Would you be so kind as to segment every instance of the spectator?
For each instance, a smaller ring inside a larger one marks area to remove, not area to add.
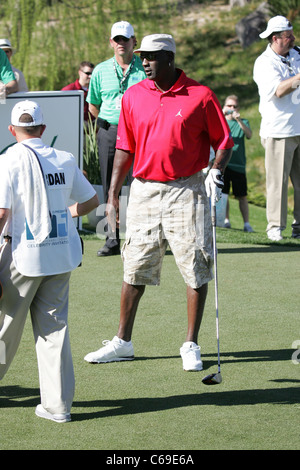
[[[3,52],[0,47],[0,97],[5,96],[18,91],[18,85],[10,63],[4,51]]]
[[[250,140],[252,133],[248,120],[241,118],[238,97],[234,95],[231,95],[226,98],[223,110],[225,115],[235,144],[233,149],[231,158],[224,172],[224,183],[223,194],[229,194],[230,190],[230,186],[232,183],[232,191],[234,196],[238,199],[240,211],[243,219],[245,232],[254,232],[249,222],[249,213],[247,195],[246,161],[245,142],[245,137]],[[224,223],[225,228],[230,228],[231,226],[229,219],[229,198],[227,199],[226,216]]]
[[[11,115],[10,133],[17,139],[17,144],[9,148],[6,154],[0,157],[0,231],[7,242],[0,249],[0,277],[3,288],[3,295],[0,301],[0,341],[5,345],[6,359],[4,364],[0,364],[0,380],[5,375],[17,351],[28,312],[30,310],[36,346],[40,382],[41,402],[36,409],[37,416],[60,423],[69,421],[75,383],[68,328],[68,296],[70,273],[80,264],[82,257],[81,242],[72,218],[83,215],[94,209],[99,203],[93,188],[76,165],[75,158],[69,153],[45,146],[41,139],[45,126],[41,109],[37,103],[30,101],[21,101],[14,106]],[[68,208],[69,200],[78,201]],[[56,181],[51,186],[48,181]]]
[[[121,294],[121,305],[120,320],[117,335],[102,348],[86,355],[85,361],[95,363],[129,360],[135,358],[131,339],[133,326],[138,305],[147,285],[159,285],[163,259],[168,243],[187,286],[188,327],[185,341],[180,350],[184,370],[198,371],[203,369],[199,346],[197,340],[207,295],[208,283],[212,278],[213,253],[212,232],[209,197],[215,202],[221,197],[222,174],[230,157],[233,144],[228,125],[216,96],[210,89],[187,77],[183,71],[175,67],[175,42],[172,36],[167,34],[154,34],[143,38],[141,48],[134,52],[139,53],[148,79],[132,87],[124,94],[118,132],[114,165],[108,200],[108,217],[114,229],[114,215],[119,223],[119,207],[118,194],[128,171],[134,161],[133,176],[127,213],[127,225],[126,240],[122,249],[124,264],[124,279]],[[205,180],[202,170],[208,166],[211,144],[216,154],[213,166]]]
[[[110,184],[114,158],[118,123],[121,109],[121,104],[122,96],[128,88],[142,80],[146,77],[140,58],[133,54],[133,50],[136,45],[136,40],[132,25],[125,21],[121,21],[114,24],[111,29],[111,33],[110,44],[114,51],[114,57],[97,65],[92,75],[87,98],[89,105],[89,109],[93,116],[98,119],[99,130],[97,135],[98,141],[99,157],[101,174],[104,196],[104,201],[107,202],[108,192]],[[97,253],[98,256],[106,256],[115,255],[120,253],[120,248],[119,229],[113,237],[111,233],[107,232],[106,243]]]
[[[75,80],[75,82],[69,84],[62,88],[62,91],[75,90],[82,90],[84,93],[84,120],[87,125],[89,119],[89,115],[88,104],[86,100],[89,85],[94,66],[91,62],[86,61],[82,61],[79,66],[78,74],[79,78]],[[92,114],[91,116],[92,120],[93,118]]]
[[[277,241],[282,240],[282,231],[286,228],[287,220],[288,196],[288,184],[290,176],[294,191],[294,219],[292,225],[292,238],[300,238],[300,109],[299,102],[300,58],[300,48],[294,47],[295,39],[292,25],[286,17],[276,16],[269,20],[266,30],[260,34],[261,39],[267,38],[269,42],[266,49],[256,60],[254,65],[253,78],[257,85],[260,98],[259,109],[261,116],[260,136],[265,150],[266,188],[267,206],[266,210],[267,218],[267,235],[270,240]]]
[[[28,92],[28,87],[24,76],[22,72],[11,64],[12,69],[14,73],[16,80],[18,84],[18,90],[16,91],[23,92]],[[7,39],[0,39],[0,47],[6,54],[10,63],[11,63],[11,58],[14,53],[15,53],[15,49],[11,46],[11,42]]]

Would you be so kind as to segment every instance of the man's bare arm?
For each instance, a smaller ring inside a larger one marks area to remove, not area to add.
[[[79,203],[77,202],[75,203],[71,206],[69,208],[72,217],[80,217],[89,213],[94,209],[98,207],[99,203],[99,199],[96,193],[92,198],[87,201],[83,203]]]
[[[13,93],[18,92],[18,84],[16,80],[13,80],[6,84],[5,85],[5,89],[6,95],[12,94]]]
[[[95,119],[96,117],[97,119],[99,112],[99,110],[100,108],[93,104],[89,103],[89,111]]]
[[[282,98],[284,96],[293,92],[300,84],[300,73],[298,73],[298,74],[292,77],[282,81],[278,86],[275,93],[278,98]]]

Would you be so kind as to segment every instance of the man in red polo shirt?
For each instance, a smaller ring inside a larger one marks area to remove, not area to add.
[[[62,91],[78,90],[82,90],[84,93],[84,120],[87,125],[89,118],[89,113],[92,120],[94,120],[94,118],[89,112],[88,108],[88,104],[86,100],[89,85],[94,66],[91,62],[84,61],[80,63],[78,72],[79,78],[75,80],[75,82],[69,84],[62,88]]]
[[[159,285],[162,262],[167,246],[171,248],[178,267],[187,286],[187,301],[188,327],[185,341],[180,349],[184,370],[198,371],[203,369],[198,341],[198,336],[207,294],[208,282],[212,279],[213,253],[209,196],[217,200],[221,197],[222,175],[231,155],[233,144],[228,125],[216,96],[210,89],[187,77],[183,71],[175,67],[174,59],[176,46],[172,36],[164,34],[155,34],[145,37],[136,53],[140,53],[147,79],[131,87],[123,96],[118,132],[114,165],[108,200],[108,217],[111,225],[119,222],[119,210],[118,195],[127,173],[134,162],[132,183],[127,213],[127,225],[126,240],[122,249],[124,265],[124,278],[121,295],[121,307],[119,328],[116,336],[97,351],[87,354],[84,360],[94,363],[133,360],[134,354],[131,338],[137,308],[146,285]],[[206,181],[201,170],[208,165],[211,145],[217,155]]]

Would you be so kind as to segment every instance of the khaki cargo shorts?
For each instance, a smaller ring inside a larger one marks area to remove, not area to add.
[[[205,194],[204,177],[201,171],[192,176],[165,183],[136,179],[132,183],[127,211],[126,232],[126,239],[122,249],[122,256],[124,264],[124,282],[133,285],[159,285],[162,263],[168,244],[173,254],[177,265],[186,284],[193,288],[198,288],[210,281],[213,277],[212,267],[213,263],[212,230],[209,200]]]

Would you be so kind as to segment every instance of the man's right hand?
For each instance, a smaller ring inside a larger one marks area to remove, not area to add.
[[[209,172],[207,177],[205,181],[205,185],[207,196],[212,199],[212,200],[214,204],[220,200],[222,196],[222,190],[224,186],[224,178],[220,170],[218,169],[211,169]]]

